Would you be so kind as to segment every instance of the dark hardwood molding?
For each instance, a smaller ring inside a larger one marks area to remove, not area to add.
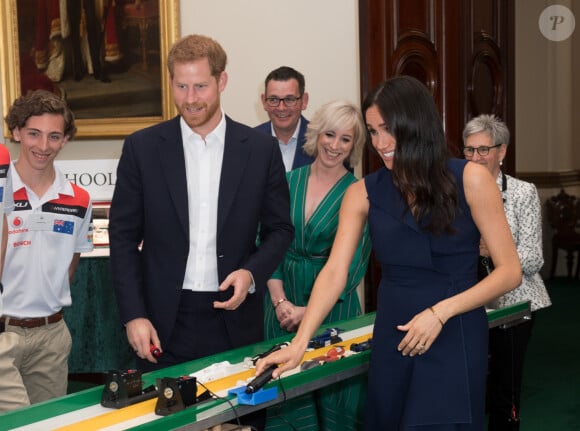
[[[537,188],[562,188],[576,186],[580,186],[580,170],[574,169],[575,170],[570,170],[554,172],[518,172],[516,177],[522,180],[535,184]]]

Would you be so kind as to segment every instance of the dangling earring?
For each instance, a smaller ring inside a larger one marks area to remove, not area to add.
[[[502,166],[503,164],[503,160],[500,160],[499,165]]]

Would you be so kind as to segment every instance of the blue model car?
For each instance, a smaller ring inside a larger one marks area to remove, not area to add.
[[[339,334],[345,331],[341,329],[337,328],[329,328],[324,331],[326,332],[314,337],[309,341],[308,348],[311,349],[317,349],[323,347],[343,341]]]

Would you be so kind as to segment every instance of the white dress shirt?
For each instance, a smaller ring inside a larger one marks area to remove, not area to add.
[[[278,139],[279,146],[282,156],[285,167],[286,173],[292,170],[294,158],[296,152],[299,132],[301,124],[301,119],[299,119],[294,133],[290,139],[287,144],[282,141]],[[271,135],[277,138],[272,123],[271,125]]]
[[[221,174],[224,148],[226,125],[225,116],[222,110],[222,119],[216,128],[206,136],[205,140],[199,135],[192,131],[182,118],[180,121],[183,141],[188,189],[189,241],[190,245],[183,287],[185,289],[196,291],[214,292],[218,290],[219,284],[217,265],[216,241],[219,186]]]

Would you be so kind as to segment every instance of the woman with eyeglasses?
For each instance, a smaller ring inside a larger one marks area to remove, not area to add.
[[[531,183],[519,180],[502,172],[501,167],[507,152],[510,136],[507,126],[499,119],[493,115],[483,114],[467,122],[463,132],[463,153],[466,159],[485,166],[496,180],[497,185],[502,194],[506,216],[518,253],[523,273],[522,283],[519,287],[503,295],[489,305],[493,308],[505,307],[523,301],[531,301],[531,312],[550,306],[551,302],[546,288],[539,272],[544,264],[542,242],[542,229],[540,200],[535,186]],[[487,394],[487,406],[489,417],[488,431],[519,430],[520,399],[524,358],[532,332],[533,318],[518,325],[507,328],[496,327],[490,330],[489,348],[490,358]],[[483,278],[493,271],[493,261],[483,239],[480,243],[479,278]]]
[[[362,109],[371,143],[385,166],[350,186],[342,202],[338,229],[328,261],[318,276],[296,336],[289,346],[258,361],[257,373],[272,363],[280,365],[273,373],[274,377],[298,364],[310,339],[344,288],[349,266],[367,221],[375,255],[381,266],[381,276],[369,367],[364,429],[368,431],[386,430],[409,431],[480,431],[484,428],[485,381],[487,372],[488,324],[484,304],[516,287],[522,281],[518,257],[502,207],[501,196],[489,172],[479,165],[450,157],[440,117],[432,95],[424,84],[410,76],[398,76],[383,82],[366,97]],[[476,267],[480,236],[484,238],[496,265],[494,273],[478,283]]]
[[[304,152],[315,159],[312,163],[287,173],[290,192],[290,215],[295,228],[295,236],[282,262],[267,284],[268,290],[265,300],[265,340],[296,332],[301,322],[315,279],[328,259],[337,230],[339,209],[345,192],[357,179],[344,165],[354,166],[359,162],[366,141],[366,131],[359,108],[347,101],[337,100],[324,105],[316,111],[307,127]],[[284,422],[289,421],[298,429],[311,429],[335,431],[360,429],[364,408],[365,377],[357,376],[350,379],[293,400],[288,400],[280,407],[274,407],[268,410],[267,430],[286,426]],[[348,273],[346,284],[324,322],[329,323],[354,317],[363,313],[356,289],[366,272],[371,246],[366,226]]]

